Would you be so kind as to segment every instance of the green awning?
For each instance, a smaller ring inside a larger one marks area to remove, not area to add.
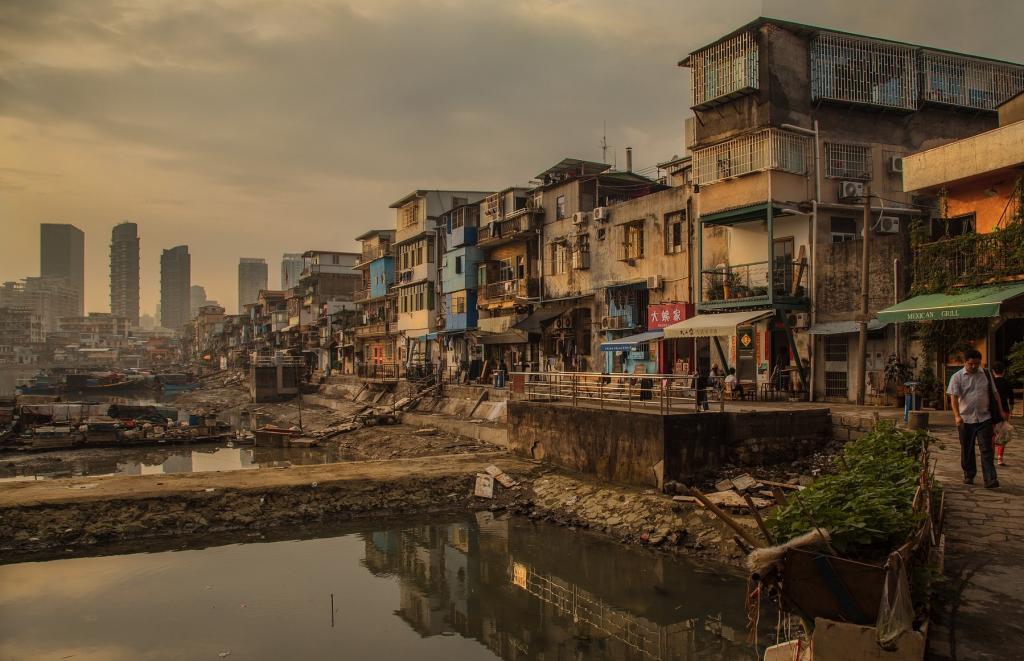
[[[954,294],[931,294],[916,296],[879,312],[877,318],[884,322],[901,322],[926,321],[965,318],[983,318],[999,316],[1002,302],[1024,294],[1024,282],[993,285],[967,289]]]

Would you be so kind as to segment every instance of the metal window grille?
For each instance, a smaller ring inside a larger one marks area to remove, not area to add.
[[[838,372],[825,371],[825,397],[846,397],[848,394],[848,373],[844,371]]]
[[[802,135],[774,129],[764,129],[738,138],[697,150],[693,154],[693,170],[699,185],[705,185],[754,172],[772,169],[806,175],[809,155],[809,139]]]
[[[846,179],[869,180],[872,172],[871,155],[870,147],[861,145],[834,143],[825,143],[825,173],[827,177]]]
[[[830,335],[825,337],[825,358],[827,362],[848,362],[848,357],[849,341],[845,335]]]
[[[416,225],[418,222],[418,204],[414,202],[404,206],[399,210],[401,219],[401,227],[404,229]]]
[[[997,105],[1024,89],[1024,67],[981,60],[968,57],[930,51],[923,51],[920,58],[921,80],[921,98],[926,101],[981,109],[995,109]]]
[[[759,53],[757,43],[753,32],[747,32],[733,38],[695,53],[692,57],[692,79],[693,105],[697,106],[741,90],[758,88],[758,73]]]
[[[852,37],[831,33],[820,33],[811,44],[811,87],[813,100],[822,99],[887,106],[912,110],[917,109],[918,83],[914,48],[907,46]]]

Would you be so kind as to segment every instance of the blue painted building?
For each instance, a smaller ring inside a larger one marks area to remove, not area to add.
[[[362,272],[362,286],[354,295],[362,315],[361,324],[355,328],[355,358],[358,369],[367,369],[372,365],[396,363],[396,350],[397,332],[395,327],[396,313],[396,299],[391,287],[396,283],[396,267],[394,251],[395,230],[386,229],[367,232],[356,238],[363,243],[361,259],[355,267]]]
[[[484,259],[484,252],[476,247],[479,226],[480,204],[468,204],[456,207],[442,216],[439,223],[443,230],[443,256],[441,261],[439,278],[443,295],[438,338],[448,369],[455,370],[461,364],[468,363],[471,357],[472,332],[476,329],[479,317],[477,306],[478,266]]]

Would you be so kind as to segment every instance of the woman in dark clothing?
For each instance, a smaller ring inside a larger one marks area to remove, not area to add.
[[[1002,409],[1006,412],[1006,421],[1009,421],[1015,403],[1013,390],[1012,386],[1006,378],[1005,373],[1006,368],[1004,363],[1000,361],[996,361],[992,366],[994,384],[1002,405]],[[998,442],[995,446],[997,465],[1004,466],[1005,464],[1003,458],[1006,443],[998,444]]]

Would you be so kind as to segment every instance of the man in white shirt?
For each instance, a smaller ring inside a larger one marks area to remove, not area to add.
[[[979,351],[971,349],[965,352],[965,367],[952,376],[948,387],[954,419],[958,428],[961,451],[961,465],[964,472],[964,484],[973,484],[977,469],[975,458],[975,442],[980,450],[983,479],[985,488],[999,488],[994,460],[993,427],[996,421],[992,419],[991,387],[988,374],[980,369],[981,355]]]

